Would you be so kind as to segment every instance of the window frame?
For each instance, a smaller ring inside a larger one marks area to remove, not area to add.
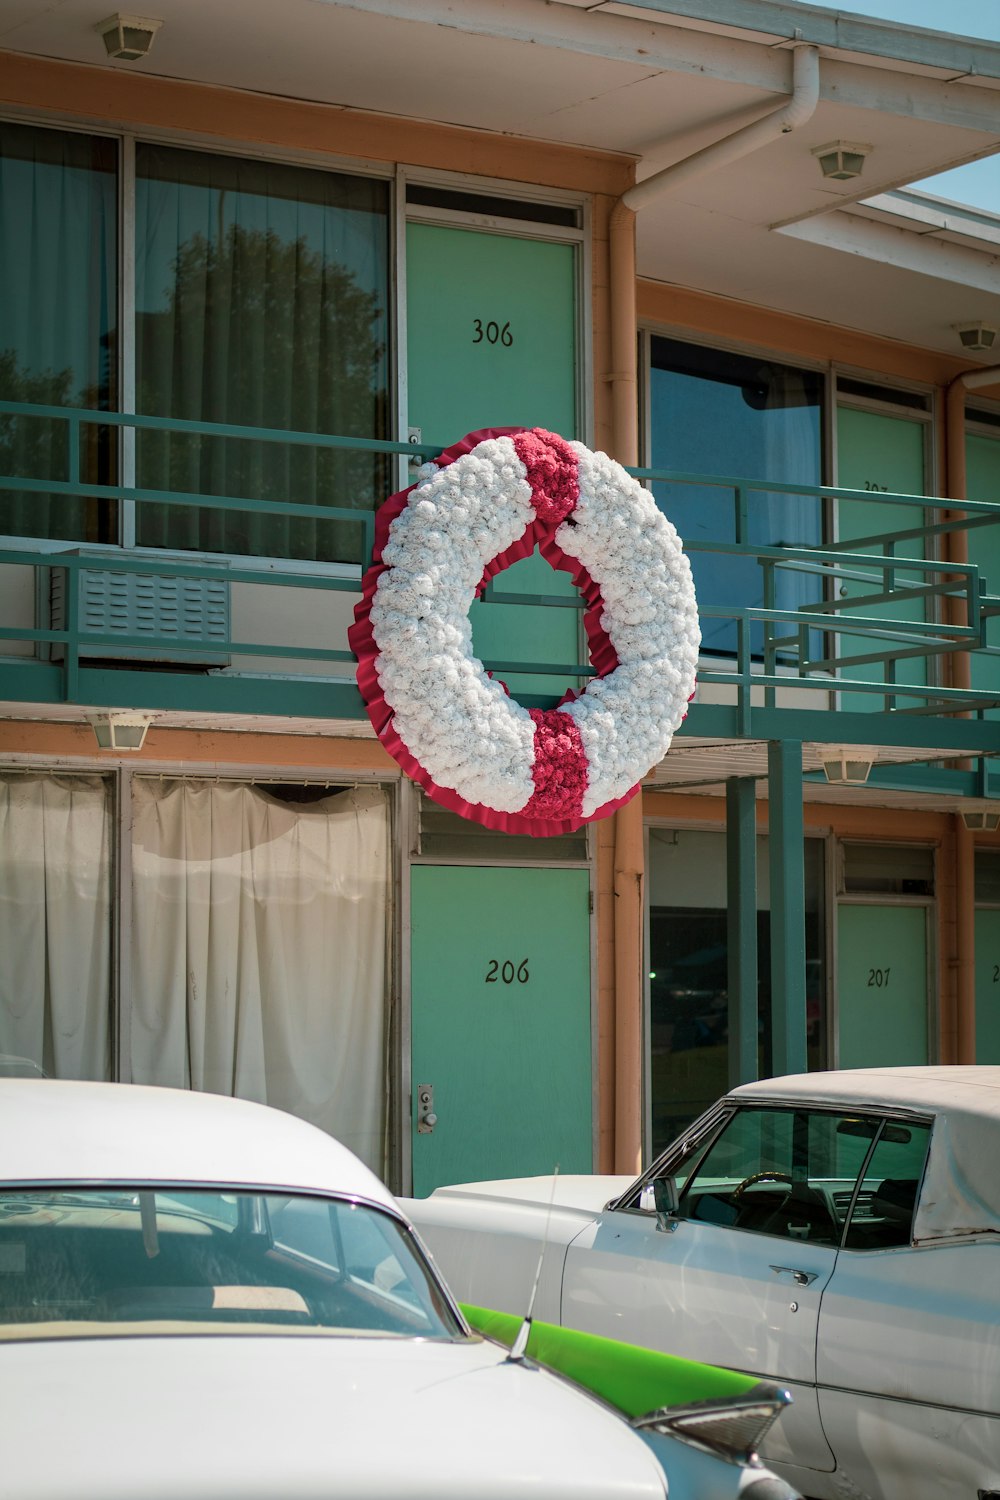
[[[922,1193],[936,1116],[914,1109],[866,1105],[852,1106],[851,1101],[831,1102],[810,1100],[742,1099],[726,1096],[696,1121],[688,1131],[674,1142],[618,1197],[605,1206],[606,1212],[626,1212],[640,1215],[648,1220],[657,1218],[655,1210],[641,1205],[641,1194],[658,1179],[675,1176],[673,1168],[691,1162],[687,1182],[695,1175],[708,1153],[729,1127],[738,1114],[747,1112],[804,1113],[842,1118],[846,1115],[856,1115],[877,1121],[877,1127],[858,1167],[838,1241],[833,1248],[838,1252],[846,1250],[853,1254],[870,1254],[877,1248],[852,1247],[846,1244],[867,1169],[887,1127],[896,1124],[919,1126],[928,1130],[928,1138],[914,1202],[914,1215]],[[757,1230],[721,1225],[716,1227],[739,1233],[761,1233]],[[675,1217],[676,1222],[698,1222],[679,1212]],[[912,1218],[910,1236],[905,1245],[881,1248],[906,1248],[912,1244]]]
[[[379,179],[387,184],[387,376],[388,436],[398,429],[398,369],[401,356],[398,341],[398,281],[395,183],[398,173],[395,163],[277,146],[271,147],[211,135],[152,126],[130,129],[110,127],[104,122],[5,105],[0,112],[0,121],[103,138],[117,143],[118,240],[117,244],[118,352],[118,414],[136,415],[135,242],[136,142],[305,168],[325,172]],[[135,556],[162,559],[166,554],[215,565],[245,565],[250,555],[270,570],[358,579],[363,569],[357,564],[291,559],[264,555],[136,546],[135,503],[124,499],[118,503],[116,547]],[[135,429],[122,425],[118,430],[117,460],[121,486],[134,487],[136,479]],[[15,550],[58,553],[91,545],[72,539],[11,537],[4,543]]]

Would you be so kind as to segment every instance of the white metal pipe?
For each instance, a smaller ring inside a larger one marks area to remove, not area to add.
[[[793,90],[790,99],[775,111],[654,174],[626,191],[621,200],[625,207],[637,212],[662,194],[695,177],[745,156],[805,123],[812,117],[818,104],[820,87],[819,50],[815,46],[799,45],[793,51]]]
[[[1000,366],[995,365],[966,371],[959,375],[952,384],[968,390],[991,385],[1000,384]]]

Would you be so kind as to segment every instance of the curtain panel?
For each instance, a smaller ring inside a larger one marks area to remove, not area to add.
[[[0,121],[0,399],[42,405],[113,409],[118,401],[117,144],[111,139]],[[37,479],[66,479],[68,459],[79,460],[81,478],[90,485],[117,482],[115,431],[86,423],[81,429],[79,454],[69,455],[67,423],[58,419],[0,415],[0,474]],[[117,515],[114,501],[80,500],[34,492],[0,492],[0,530],[9,535],[100,542],[117,541]]]
[[[389,800],[382,788],[356,788],[309,802],[286,800],[279,790],[250,785],[136,778],[133,784],[132,1005],[129,1019],[132,1080],[241,1096],[288,1110],[337,1137],[382,1176],[385,1169],[387,990],[391,872]]]
[[[52,776],[17,774],[0,776],[0,1052],[30,1059],[52,1077],[99,1080],[111,1077],[111,973],[113,801],[111,784],[99,776]]]

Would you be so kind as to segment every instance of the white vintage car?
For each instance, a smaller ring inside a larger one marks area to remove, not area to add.
[[[789,1385],[795,1402],[760,1448],[766,1461],[805,1494],[827,1500],[971,1500],[1000,1494],[1000,1067],[915,1067],[819,1073],[758,1082],[735,1089],[701,1118],[636,1181],[602,1177],[540,1178],[440,1188],[427,1199],[403,1202],[456,1294],[511,1311],[521,1304],[546,1241],[537,1315],[571,1327],[709,1361]]]
[[[0,1494],[13,1500],[318,1500],[323,1497],[566,1497],[692,1500],[794,1500],[788,1485],[738,1451],[782,1409],[782,1396],[727,1372],[677,1367],[637,1371],[629,1351],[592,1341],[567,1362],[598,1358],[602,1377],[618,1372],[619,1410],[470,1329],[387,1190],[356,1158],[320,1131],[286,1114],[240,1101],[167,1089],[0,1078]],[[565,1330],[532,1325],[531,1336],[563,1363]],[[485,1327],[517,1337],[489,1312],[469,1310]],[[683,1404],[656,1411],[655,1392],[670,1388]]]

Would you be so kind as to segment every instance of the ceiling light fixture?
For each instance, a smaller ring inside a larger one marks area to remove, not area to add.
[[[812,149],[812,154],[818,159],[824,178],[840,181],[846,181],[859,177],[863,171],[865,159],[873,149],[872,145],[843,141],[835,141]]]
[[[975,322],[953,325],[955,331],[958,335],[963,348],[972,351],[982,351],[991,349],[994,345],[998,335],[998,328],[980,320]]]
[[[961,810],[962,821],[968,831],[995,831],[1000,825],[1000,807],[992,803],[986,802],[975,804]]]
[[[116,13],[97,25],[96,29],[103,39],[108,56],[116,60],[135,61],[147,56],[151,49],[155,35],[163,24],[161,20],[120,13]]]
[[[871,752],[861,747],[841,747],[829,746],[824,748],[821,754],[821,763],[827,782],[832,784],[860,786],[867,782],[872,768],[874,758]]]
[[[94,732],[99,748],[103,750],[128,751],[132,752],[141,750],[149,727],[153,720],[153,715],[134,712],[101,711],[87,716]]]

